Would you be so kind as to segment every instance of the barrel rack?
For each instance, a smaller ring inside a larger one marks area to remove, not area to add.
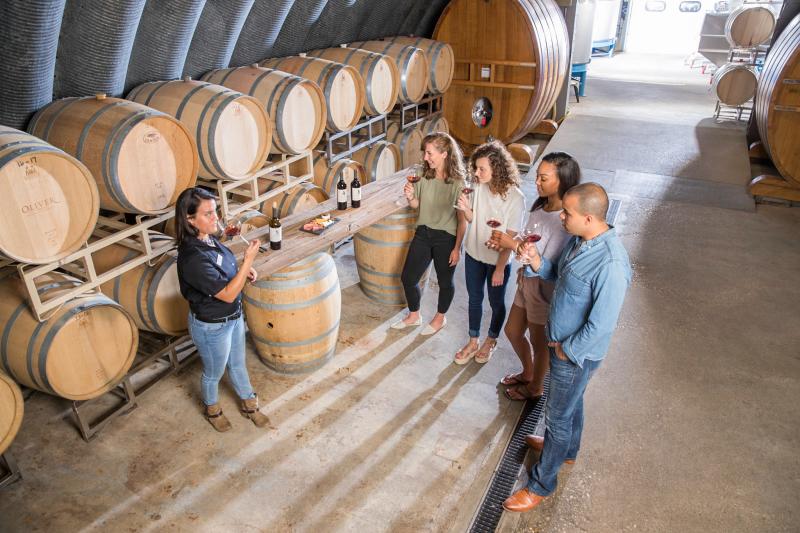
[[[387,115],[376,115],[371,117],[367,117],[361,122],[355,125],[351,129],[335,133],[325,132],[322,144],[329,165],[379,141],[385,139],[387,130]]]
[[[400,129],[403,130],[412,127],[433,116],[442,114],[443,110],[443,94],[430,94],[418,102],[406,104],[397,104],[394,109],[390,114],[392,118],[399,119]]]
[[[0,455],[0,489],[8,486],[20,480],[22,477],[21,473],[13,457],[6,451],[4,454]]]
[[[754,47],[746,48],[737,47],[731,48],[728,52],[727,62],[751,67],[759,74],[769,47],[764,45]],[[737,106],[733,106],[725,104],[718,99],[715,107],[714,118],[717,121],[748,121],[752,113],[753,109],[754,98],[751,98],[749,101]]]
[[[277,154],[263,167],[242,180],[232,181],[198,179],[197,184],[217,191],[219,201],[219,206],[223,220],[227,220],[244,211],[251,209],[258,209],[258,205],[268,199],[284,192],[305,181],[313,181],[313,158],[312,151],[306,151],[296,155]],[[282,183],[279,187],[262,192],[259,191],[259,184],[266,180]],[[236,206],[231,205],[231,198],[234,194],[248,199],[243,202],[237,202]],[[297,176],[290,175],[290,167],[294,172]],[[296,170],[301,167],[300,173]]]
[[[88,400],[72,402],[72,409],[81,435],[85,441],[89,442],[108,424],[117,417],[127,414],[138,407],[139,398],[157,382],[181,371],[197,358],[197,349],[188,335],[170,337],[139,330],[139,346],[134,364],[122,381],[104,395]]]

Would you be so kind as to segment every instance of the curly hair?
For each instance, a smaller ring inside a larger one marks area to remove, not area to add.
[[[521,182],[518,169],[512,156],[503,144],[499,141],[495,140],[481,145],[470,155],[470,166],[473,171],[477,170],[477,159],[486,158],[489,162],[492,175],[489,185],[490,191],[494,194],[499,194],[504,200],[510,188],[515,186],[519,186]]]
[[[432,144],[439,152],[447,152],[448,156],[444,162],[444,168],[445,182],[449,184],[454,180],[458,180],[463,181],[466,175],[466,169],[463,162],[463,154],[457,142],[449,134],[441,132],[435,132],[424,137],[421,143],[420,150],[424,152],[428,144]],[[427,162],[423,161],[423,170],[425,179],[435,179],[435,171],[429,166]]]

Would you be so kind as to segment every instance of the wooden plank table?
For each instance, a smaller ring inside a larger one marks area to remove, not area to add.
[[[409,170],[402,170],[390,176],[362,186],[361,208],[348,207],[346,211],[338,211],[336,199],[332,198],[311,209],[282,218],[283,237],[281,250],[260,252],[253,265],[261,277],[274,273],[311,255],[328,249],[335,243],[349,237],[389,215],[406,208],[397,205],[396,200],[404,198],[402,190]],[[324,213],[330,213],[331,217],[341,219],[319,235],[300,231],[301,225]],[[268,247],[268,225],[243,235],[245,239],[261,238]],[[236,255],[238,260],[242,260],[245,244],[239,239],[227,244]]]

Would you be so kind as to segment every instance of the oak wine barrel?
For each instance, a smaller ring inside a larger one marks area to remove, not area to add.
[[[362,186],[372,181],[372,177],[367,174],[364,166],[360,163],[351,159],[345,158],[339,159],[330,166],[327,157],[322,153],[316,153],[314,157],[314,184],[321,188],[331,198],[335,197],[336,191],[336,187],[341,175],[348,187],[356,174]]]
[[[393,143],[385,141],[379,141],[371,145],[355,152],[351,155],[352,159],[360,163],[365,169],[370,181],[374,181],[393,174],[402,168],[401,163],[401,153],[397,146]]]
[[[255,97],[266,109],[273,127],[273,138],[272,153],[296,154],[310,150],[318,144],[324,132],[327,113],[323,93],[316,84],[304,78],[273,69],[262,68],[256,65],[216,70],[204,74],[203,80],[221,85]]]
[[[759,79],[754,108],[755,116],[761,140],[768,152],[773,163],[782,176],[796,185],[800,185],[800,106],[800,15],[797,15],[774,42],[765,60]]]
[[[360,281],[360,287],[366,296],[379,303],[395,306],[406,306],[406,301],[400,278],[409,246],[415,233],[417,216],[416,211],[406,208],[379,221],[355,234],[353,240],[355,257]],[[430,271],[429,266],[420,282],[420,287],[425,287]]]
[[[262,167],[269,153],[272,143],[272,126],[262,104],[254,98],[221,86],[188,79],[145,83],[132,90],[126,98],[173,116],[186,126],[196,139],[199,155],[199,174],[207,179],[236,180],[243,179]]]
[[[365,115],[382,115],[391,111],[397,101],[400,84],[400,74],[392,58],[384,55],[354,48],[346,48],[339,47],[333,48],[314,50],[307,53],[308,56],[317,57],[352,66],[358,71],[365,84],[365,95],[363,111]]]
[[[348,47],[376,52],[390,57],[395,61],[400,77],[398,100],[403,103],[415,103],[420,101],[424,96],[427,89],[429,76],[428,69],[428,60],[423,49],[412,46],[386,41],[359,41],[348,44]]]
[[[271,217],[273,204],[277,204],[279,215],[282,219],[291,214],[308,210],[329,199],[328,194],[314,183],[305,182],[299,184],[292,188],[267,199],[258,205],[258,210],[266,216]],[[282,182],[265,180],[259,180],[259,192],[262,193],[282,186]],[[249,199],[242,195],[234,194],[233,199],[238,202],[245,203]]]
[[[333,132],[348,130],[355,126],[362,114],[365,96],[365,87],[364,82],[357,70],[352,66],[315,57],[303,56],[293,56],[284,58],[268,59],[258,63],[262,67],[275,69],[307,78],[319,86],[324,96],[327,111],[326,124],[326,130]]]
[[[448,43],[420,37],[416,37],[396,36],[396,37],[387,38],[388,42],[413,46],[422,49],[426,54],[429,64],[429,79],[427,91],[432,94],[444,94],[448,89],[452,81],[455,63],[454,58],[453,49]]]
[[[167,335],[177,335],[185,333],[188,328],[188,303],[180,293],[177,269],[177,250],[172,249],[148,263],[143,264],[101,285],[103,293],[122,306],[131,316],[139,329]],[[142,254],[123,245],[110,245],[93,254],[93,259],[97,273],[102,274]],[[166,240],[175,243],[172,237],[155,232],[150,232],[150,241],[153,246],[163,246]]]
[[[266,366],[280,373],[299,373],[312,371],[322,366],[333,356],[337,341],[341,310],[341,294],[338,275],[334,261],[328,253],[317,253],[292,265],[255,282],[246,284],[243,294],[243,307],[248,327],[259,357]]]
[[[70,98],[54,101],[37,112],[29,124],[29,132],[62,149],[85,164],[93,174],[99,191],[101,207],[117,212],[151,214],[162,212],[175,203],[179,194],[195,184],[199,164],[198,153],[193,136],[180,121],[164,113],[132,101],[98,95],[94,97]]]
[[[456,64],[452,85],[443,97],[444,114],[453,136],[464,144],[479,145],[490,136],[507,144],[522,137],[551,112],[569,69],[569,42],[565,23],[560,9],[553,0],[491,0],[476,2],[469,0],[453,0],[447,5],[437,23],[433,38],[451,44]]]
[[[24,285],[16,274],[16,269],[8,267],[0,270],[0,322],[2,329],[0,336],[0,369],[21,384],[40,391],[72,400],[84,400],[96,397],[111,389],[125,376],[133,361],[138,345],[138,331],[132,317],[118,304],[102,294],[83,295],[66,302],[44,322],[38,322],[28,307]],[[79,284],[77,279],[54,271],[36,278],[37,293],[44,299],[49,299]]]
[[[436,114],[426,119],[422,122],[420,127],[423,137],[433,133],[440,132],[449,133],[449,126],[447,121],[442,114]]]
[[[12,442],[18,432],[22,421],[24,409],[24,400],[17,384],[2,372],[0,372],[0,455],[2,455]]]
[[[745,103],[754,97],[758,80],[755,71],[751,68],[743,64],[737,63],[727,63],[715,72],[713,76],[713,88],[720,102],[730,106],[738,106]]]
[[[400,168],[410,167],[413,164],[422,162],[422,153],[421,144],[425,135],[422,131],[419,124],[409,127],[404,130],[400,130],[400,123],[391,121],[388,124],[386,135],[386,139],[397,146],[401,155]]]
[[[81,162],[63,151],[27,133],[0,125],[0,210],[3,214],[4,231],[0,232],[0,254],[13,260],[28,263],[47,263],[58,260],[81,247],[96,226],[99,210],[99,193],[92,174]]]
[[[752,5],[743,5],[731,12],[725,23],[724,33],[727,41],[732,47],[747,48],[766,43],[771,36],[775,28],[776,20],[775,14],[766,6]]]

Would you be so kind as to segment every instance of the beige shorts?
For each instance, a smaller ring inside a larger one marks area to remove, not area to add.
[[[526,311],[527,322],[530,324],[542,325],[546,325],[551,301],[554,288],[554,282],[544,281],[538,277],[526,277],[519,273],[517,281],[517,290],[515,295],[513,304],[522,308]]]

